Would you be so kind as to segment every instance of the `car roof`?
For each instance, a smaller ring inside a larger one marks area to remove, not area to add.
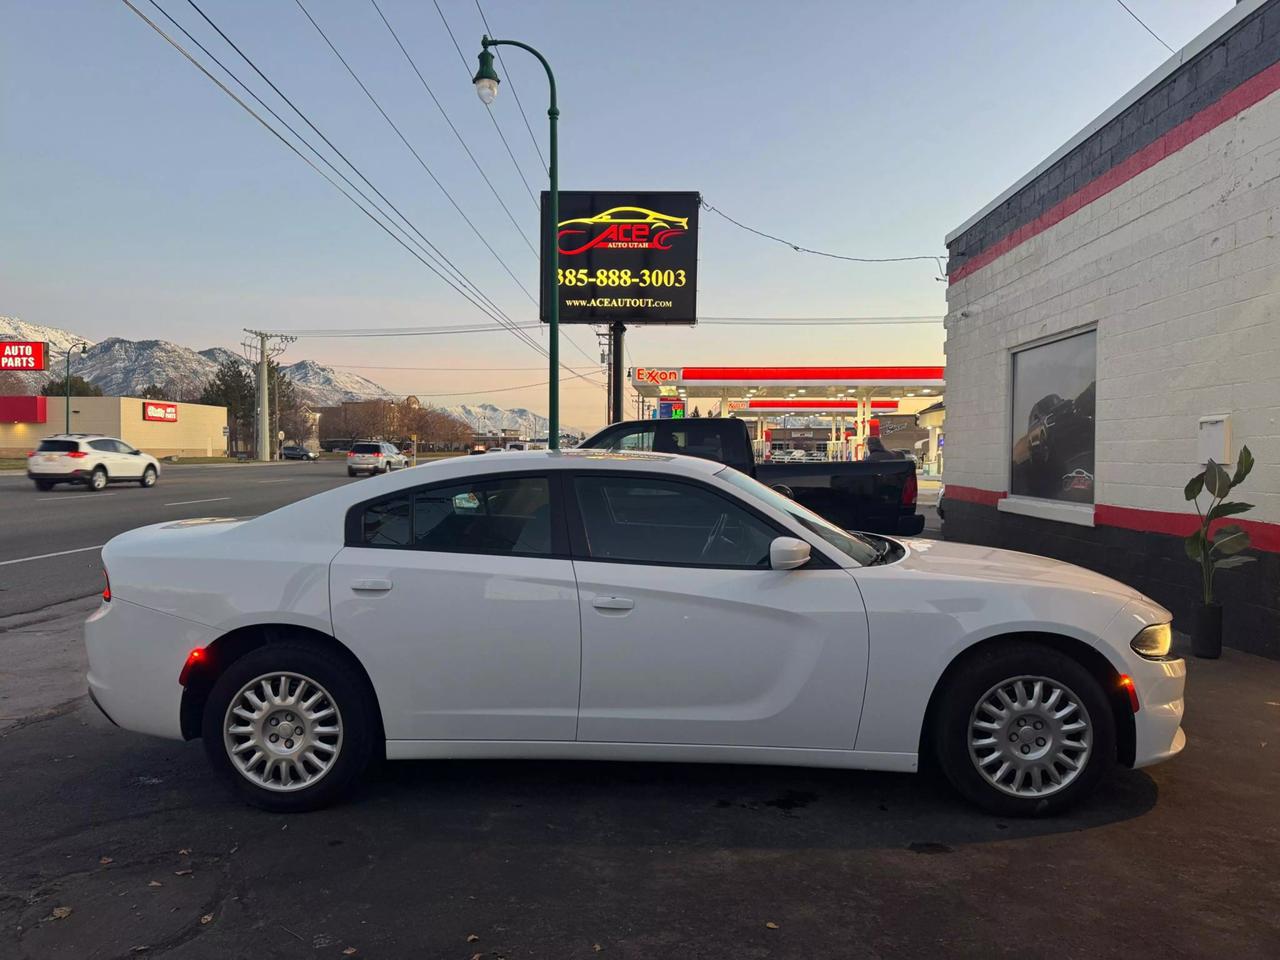
[[[40,439],[44,440],[54,439],[73,440],[118,439],[107,435],[88,433],[61,433],[50,435]]]

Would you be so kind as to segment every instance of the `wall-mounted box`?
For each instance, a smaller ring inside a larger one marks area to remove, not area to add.
[[[1231,419],[1229,414],[1217,414],[1198,418],[1198,460],[1202,465],[1211,460],[1219,464],[1228,464],[1233,462],[1234,456],[1232,449]]]

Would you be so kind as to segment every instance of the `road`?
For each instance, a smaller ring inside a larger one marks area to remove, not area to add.
[[[51,604],[97,593],[103,588],[99,548],[115,535],[148,524],[205,516],[255,516],[349,481],[341,460],[260,465],[164,465],[161,480],[150,490],[134,484],[113,485],[96,494],[79,487],[59,486],[48,492],[38,492],[27,478],[13,474],[0,477],[0,617],[37,610]]]

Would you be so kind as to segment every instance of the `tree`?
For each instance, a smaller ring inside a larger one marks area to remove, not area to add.
[[[200,396],[200,403],[227,407],[228,414],[229,450],[237,450],[242,438],[248,439],[252,434],[251,425],[255,402],[255,391],[253,382],[239,360],[229,359],[219,366],[213,377],[206,384]]]
[[[272,436],[283,430],[287,440],[300,443],[309,438],[313,430],[314,418],[308,404],[294,383],[274,361],[270,361],[271,390],[269,396],[271,403]]]
[[[156,384],[152,383],[142,389],[138,394],[142,399],[166,401],[171,399],[164,389]]]
[[[189,402],[196,403],[200,402],[205,383],[196,377],[188,375],[179,374],[168,378],[159,386],[164,393],[164,398],[177,402]]]
[[[21,396],[30,394],[30,389],[26,381],[19,375],[11,371],[1,371],[0,376],[0,396]]]
[[[70,377],[70,392],[72,396],[90,396],[99,397],[104,395],[101,388],[89,382],[77,374]],[[47,381],[41,389],[41,393],[46,396],[65,396],[67,391],[67,381],[64,377]]]

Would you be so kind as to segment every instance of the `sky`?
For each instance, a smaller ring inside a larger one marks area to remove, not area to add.
[[[943,237],[1107,108],[1170,54],[1113,0],[880,0],[627,0],[479,0],[493,33],[537,46],[555,69],[560,99],[561,189],[691,189],[736,220],[804,246],[857,257],[946,256]],[[0,0],[0,313],[98,338],[167,339],[196,349],[239,344],[243,328],[373,328],[491,323],[408,254],[231,101],[118,0]],[[518,322],[536,320],[533,305],[365,96],[293,0],[196,0],[207,14],[472,281]],[[945,313],[945,288],[933,263],[857,264],[797,253],[703,212],[699,240],[698,315],[706,317],[936,316]],[[537,213],[515,164],[536,192],[546,179],[512,87],[545,154],[547,82],[534,59],[504,48],[494,114],[516,158],[513,164],[470,81],[484,28],[475,0],[438,0],[466,59],[465,68],[432,0],[377,0],[444,109],[527,238],[536,237]],[[301,0],[454,200],[526,289],[536,294],[538,263],[404,58],[369,0]],[[284,359],[316,359],[440,405],[484,401],[546,412],[546,360],[495,324],[492,333],[389,339],[300,339]],[[627,332],[627,365],[942,363],[943,324],[803,326],[637,327]],[[598,383],[563,383],[561,422],[588,430],[604,422],[606,397],[591,328],[565,327],[562,359]],[[1127,0],[1131,9],[1176,50],[1230,8],[1233,0]],[[285,116],[282,105],[184,0],[157,1]],[[134,2],[168,28],[148,0]]]

